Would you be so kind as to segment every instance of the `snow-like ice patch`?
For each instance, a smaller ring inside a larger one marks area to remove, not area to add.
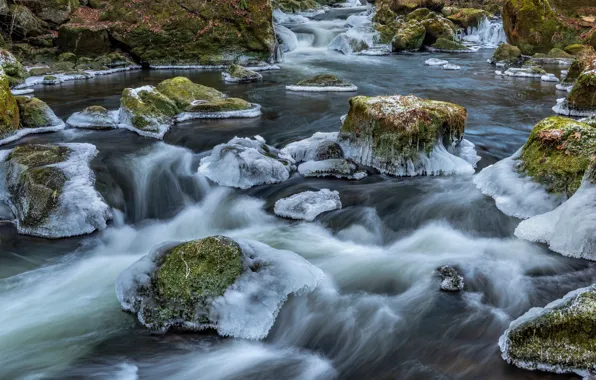
[[[443,66],[448,64],[449,63],[448,61],[435,58],[430,58],[425,61],[425,65],[432,66]]]
[[[517,77],[522,78],[540,78],[545,74],[536,72],[529,68],[510,68],[503,72],[498,70],[494,73],[501,76]]]
[[[20,139],[25,136],[32,134],[46,133],[59,131],[65,129],[65,123],[60,119],[54,113],[49,106],[45,106],[46,116],[49,120],[48,124],[45,126],[37,128],[22,128],[17,130],[10,135],[0,140],[0,145],[4,145],[15,141]]]
[[[313,221],[319,215],[325,212],[341,209],[342,206],[338,192],[327,189],[323,189],[319,191],[308,191],[296,194],[289,197],[278,200],[275,204],[274,209],[274,213],[278,216],[298,220]]]
[[[310,19],[302,15],[289,15],[285,13],[279,9],[275,9],[273,12],[273,19],[275,23],[280,24],[301,24],[306,23],[310,21]]]
[[[11,89],[11,93],[15,96],[20,96],[32,94],[34,93],[34,89],[30,88],[25,88],[27,89]]]
[[[560,84],[562,83],[558,84],[557,83],[556,88],[557,90],[571,92],[572,88],[573,88],[573,84]]]
[[[330,145],[337,143],[338,133],[336,132],[325,133],[321,132],[317,132],[312,136],[308,138],[288,144],[280,151],[283,153],[292,157],[296,163],[313,160],[316,160],[321,150]]]
[[[354,92],[358,90],[358,87],[354,85],[346,86],[305,86],[291,85],[287,85],[286,88],[287,90],[299,92]]]
[[[557,78],[554,74],[548,73],[550,74],[542,75],[541,77],[541,81],[546,82],[554,82],[558,83],[559,82],[559,78]]]
[[[240,118],[253,118],[258,117],[262,115],[261,106],[258,104],[251,103],[251,108],[244,110],[227,111],[215,112],[184,112],[176,116],[176,120],[179,122],[196,119],[217,119]]]
[[[445,70],[461,70],[461,67],[457,65],[453,64],[447,64],[441,67]]]
[[[119,111],[109,111],[107,115],[100,114],[94,113],[90,113],[82,111],[74,113],[67,119],[66,123],[70,126],[78,128],[91,129],[110,129],[118,127],[118,123]]]
[[[525,219],[551,211],[561,204],[565,200],[560,196],[549,194],[544,186],[533,181],[529,176],[522,174],[517,171],[517,167],[523,150],[519,149],[515,154],[496,163],[484,169],[474,177],[474,182],[479,189],[486,195],[492,197],[495,201],[497,208],[506,214],[518,218]]]
[[[298,172],[305,177],[333,177],[343,179],[360,180],[368,176],[367,172],[363,170],[359,170],[357,165],[354,163],[344,159],[326,159],[328,160],[316,161],[307,161],[298,166]]]
[[[103,70],[89,70],[83,71],[79,74],[50,74],[57,79],[53,81],[44,81],[44,78],[48,75],[40,76],[34,76],[26,78],[24,83],[16,86],[15,89],[20,89],[29,88],[34,86],[43,84],[54,85],[69,81],[82,80],[87,80],[97,76],[109,75],[116,73],[141,69],[142,66],[134,65],[132,66],[120,67]]]
[[[585,117],[590,117],[596,115],[596,109],[592,110],[581,110],[569,109],[568,102],[566,98],[557,99],[557,103],[552,109],[555,113],[566,116]]]

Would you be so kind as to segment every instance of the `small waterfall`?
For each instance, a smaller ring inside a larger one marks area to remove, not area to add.
[[[277,39],[282,52],[288,52],[293,50],[298,47],[298,39],[295,33],[291,30],[284,26],[275,24],[274,28]]]
[[[478,27],[469,27],[460,37],[461,40],[468,43],[485,48],[492,48],[497,47],[500,43],[507,42],[507,38],[503,27],[503,23],[501,19],[492,19],[492,20],[485,18],[479,23]]]

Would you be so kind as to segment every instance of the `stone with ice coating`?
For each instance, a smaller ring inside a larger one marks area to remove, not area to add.
[[[325,133],[321,132],[318,132],[309,138],[294,142],[291,143],[285,146],[280,152],[290,157],[297,163],[308,161],[318,161],[322,160],[343,158],[343,151],[337,141],[338,133],[336,132]]]
[[[119,127],[131,130],[143,136],[161,139],[174,123],[174,117],[178,112],[178,108],[175,102],[152,86],[145,86],[133,89],[129,87],[123,91],[119,116]]]
[[[594,94],[596,91],[596,70],[588,70],[581,73],[572,88],[567,99],[563,101],[558,101],[558,104],[552,109],[557,113],[570,116],[589,116],[596,115],[596,101]]]
[[[589,379],[596,370],[596,336],[594,332],[596,328],[596,286],[592,285],[569,293],[561,299],[554,301],[542,308],[533,308],[517,319],[511,322],[510,326],[500,338],[499,343],[503,359],[509,363],[521,368],[529,370],[538,370],[557,373],[574,373]]]
[[[284,155],[274,148],[265,144],[265,140],[258,136],[253,139],[235,137],[227,143],[218,145],[214,148],[210,156],[203,158],[200,163],[199,172],[218,184],[233,187],[244,189],[263,184],[272,184],[282,182],[289,178],[293,162],[292,158]]]
[[[346,32],[338,35],[332,40],[328,46],[328,49],[338,51],[346,55],[360,52],[369,49],[369,47],[373,45],[372,34],[370,38],[364,34],[359,32],[354,29],[351,29]]]
[[[60,238],[87,234],[106,227],[106,222],[112,217],[109,208],[95,188],[95,178],[89,164],[98,152],[94,145],[86,144],[34,145],[20,145],[12,150],[1,151],[3,174],[0,178],[0,196],[10,207],[16,218],[17,228],[19,233],[50,238]]]
[[[325,212],[341,209],[342,206],[338,192],[327,189],[323,189],[316,192],[312,191],[308,191],[296,194],[289,197],[278,200],[275,204],[274,208],[274,212],[277,216],[299,220],[313,221],[319,215]]]
[[[463,290],[464,286],[464,280],[458,271],[458,270],[451,266],[446,265],[437,269],[438,274],[441,278],[441,290],[451,292],[458,292]]]
[[[288,52],[294,50],[298,47],[298,40],[296,35],[293,31],[286,27],[278,24],[274,26],[275,33],[280,47],[283,52]]]
[[[340,130],[339,141],[346,157],[362,165],[374,167],[383,173],[400,176],[455,174],[473,173],[475,164],[453,154],[459,150],[463,138],[467,114],[465,108],[455,104],[418,98],[413,96],[396,96],[371,97],[359,96],[350,99],[350,110]],[[466,158],[472,158],[470,154],[466,153]]]
[[[357,91],[357,87],[351,83],[342,80],[336,76],[331,74],[320,74],[310,78],[300,81],[293,85],[286,86],[286,89],[293,91],[316,92],[350,92]]]
[[[432,66],[444,66],[448,64],[449,63],[448,61],[435,58],[430,58],[425,61],[425,65]]]
[[[350,160],[342,159],[326,159],[328,160],[312,161],[307,161],[298,166],[298,172],[305,177],[332,177],[344,179],[360,180],[368,176],[367,171],[360,170],[356,164]]]
[[[274,249],[262,243],[246,240],[235,241],[224,236],[215,236],[180,244],[167,244],[156,249],[121,273],[116,283],[116,294],[124,310],[135,314],[141,323],[151,329],[163,331],[170,329],[197,331],[214,328],[220,335],[246,339],[262,339],[266,337],[287,297],[291,294],[302,294],[313,290],[324,275],[321,271],[293,252]]]
[[[513,77],[530,78],[540,78],[547,74],[542,68],[534,66],[529,67],[515,68],[510,68],[505,71],[496,71],[497,75]]]
[[[519,238],[548,244],[549,248],[554,251],[566,256],[591,260],[596,260],[596,161],[593,161],[585,175],[582,184],[572,197],[552,211],[528,219],[521,222],[515,231],[515,235]]]
[[[244,83],[255,82],[259,81],[263,78],[261,74],[243,67],[239,65],[232,64],[227,71],[222,72],[222,76],[225,82],[230,83]]]
[[[521,51],[518,47],[505,43],[498,46],[489,62],[495,64],[501,63],[508,64],[512,64],[518,62],[522,57]]]
[[[445,70],[461,70],[461,67],[457,65],[453,64],[447,64],[443,66],[444,71]]]
[[[83,111],[74,113],[67,119],[66,123],[70,126],[78,128],[93,129],[110,129],[118,127],[118,113],[109,111],[103,107],[99,106],[91,106],[84,109]]]

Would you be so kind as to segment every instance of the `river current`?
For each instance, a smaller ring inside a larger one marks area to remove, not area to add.
[[[92,163],[100,192],[115,211],[115,219],[106,230],[89,236],[53,241],[19,235],[11,223],[0,224],[0,379],[486,379],[560,379],[569,377],[516,369],[503,362],[496,342],[510,322],[532,307],[544,305],[574,289],[590,285],[596,273],[596,265],[590,262],[562,257],[543,246],[515,239],[513,232],[520,220],[506,216],[474,186],[472,175],[402,178],[374,175],[360,181],[306,179],[297,174],[284,183],[237,190],[217,186],[196,172],[200,161],[216,145],[234,138],[259,135],[276,148],[319,132],[338,131],[341,116],[347,113],[350,94],[287,93],[284,86],[318,73],[333,73],[357,85],[362,95],[413,95],[456,103],[468,108],[467,136],[481,157],[478,170],[513,154],[525,142],[534,124],[550,114],[557,97],[555,84],[530,79],[497,77],[488,61],[492,48],[466,54],[408,53],[385,56],[343,55],[325,48],[330,39],[345,29],[345,17],[363,10],[332,10],[309,24],[288,26],[300,35],[300,47],[285,54],[282,70],[263,72],[264,80],[256,84],[225,85],[219,71],[166,70],[134,71],[36,89],[35,95],[48,103],[62,119],[93,104],[116,110],[123,88],[153,84],[178,75],[263,106],[263,116],[255,119],[191,121],[175,125],[161,142],[123,130],[89,131],[70,129],[57,133],[27,136],[16,143],[88,142],[96,145],[100,153]],[[276,248],[294,251],[325,272],[325,277],[313,293],[288,298],[267,338],[260,342],[218,337],[215,333],[158,335],[141,328],[131,315],[122,312],[113,287],[118,274],[160,243],[201,238],[215,234],[254,239]],[[326,188],[339,191],[344,208],[320,216],[314,223],[294,222],[275,217],[272,212],[274,201],[299,192]],[[440,292],[440,279],[432,274],[441,265],[456,265],[465,277],[466,290],[458,295]],[[460,71],[450,71],[423,65],[428,58],[441,58],[463,67]],[[546,67],[548,71],[560,76],[560,67]]]

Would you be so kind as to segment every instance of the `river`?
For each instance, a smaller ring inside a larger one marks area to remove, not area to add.
[[[460,104],[468,109],[467,139],[477,146],[480,169],[514,153],[526,140],[534,124],[550,114],[557,97],[555,84],[528,79],[497,77],[488,61],[492,48],[468,54],[431,53],[407,53],[384,56],[345,55],[327,50],[325,41],[345,29],[345,17],[362,9],[329,11],[310,24],[289,26],[301,33],[323,28],[318,38],[301,38],[301,46],[285,55],[282,70],[263,72],[264,80],[255,84],[225,85],[219,71],[143,70],[36,88],[36,96],[47,102],[62,119],[93,104],[116,110],[123,88],[152,84],[179,75],[263,106],[263,116],[256,119],[190,121],[174,126],[161,142],[123,130],[89,131],[72,129],[50,134],[28,136],[17,143],[90,142],[101,151],[93,163],[99,189],[109,205],[118,210],[108,229],[89,236],[54,241],[18,235],[12,223],[0,224],[0,378],[11,379],[527,379],[558,379],[566,376],[527,372],[504,363],[496,342],[510,322],[534,306],[542,306],[572,290],[592,284],[596,271],[595,263],[563,257],[540,245],[518,240],[512,234],[519,220],[504,215],[474,185],[472,175],[402,178],[374,175],[360,181],[306,179],[297,174],[286,182],[240,190],[218,187],[197,173],[199,162],[214,146],[236,137],[261,136],[277,148],[319,132],[338,131],[341,116],[347,113],[349,94],[308,94],[287,92],[284,86],[321,72],[333,73],[358,85],[360,95],[410,94]],[[260,342],[218,337],[215,333],[155,335],[139,326],[131,315],[122,312],[113,287],[119,273],[162,242],[194,239],[216,234],[257,240],[274,247],[294,251],[324,271],[325,277],[313,294],[289,297],[267,338]],[[325,188],[340,191],[343,209],[324,214],[313,223],[291,222],[272,215],[274,201],[298,192]],[[434,269],[446,264],[458,266],[465,278],[466,290],[460,294],[442,293]],[[445,59],[463,68],[456,72],[423,65],[431,57]],[[547,67],[548,71],[560,75],[559,67]]]

